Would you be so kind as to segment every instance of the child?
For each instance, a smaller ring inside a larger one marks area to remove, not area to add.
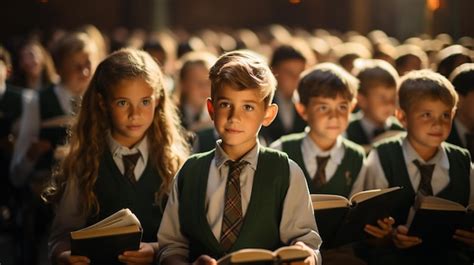
[[[366,181],[368,188],[383,188],[395,186],[403,186],[404,197],[401,198],[394,217],[398,226],[394,233],[393,240],[397,248],[390,251],[394,256],[383,263],[404,264],[472,264],[461,253],[459,249],[451,250],[447,247],[442,250],[425,250],[413,247],[420,244],[423,240],[417,237],[407,236],[407,228],[405,224],[409,209],[413,204],[416,194],[432,195],[455,201],[464,205],[474,202],[473,171],[468,151],[453,145],[443,142],[449,135],[458,97],[453,87],[445,77],[428,70],[409,72],[402,80],[399,91],[399,104],[400,108],[397,112],[397,116],[407,130],[406,136],[397,137],[377,145],[368,158],[368,167]],[[470,241],[473,247],[474,232],[457,230],[455,238],[464,242]]]
[[[272,144],[271,147],[282,150],[288,154],[291,159],[295,160],[303,170],[311,193],[337,194],[347,197],[364,189],[365,164],[365,153],[362,147],[342,137],[343,133],[347,127],[350,114],[356,102],[357,86],[357,80],[343,69],[331,63],[323,63],[304,72],[300,80],[298,88],[299,101],[296,106],[299,113],[308,124],[309,128],[306,132],[284,136],[278,141]],[[370,225],[365,228],[366,232],[381,239],[391,231],[391,221],[388,217],[386,220],[380,220],[380,228]],[[350,259],[351,264],[359,263],[350,249],[337,249],[339,255],[344,255],[347,263]],[[332,256],[331,251],[322,253],[325,263],[333,264],[338,262],[332,258],[326,259],[327,255]]]
[[[157,246],[156,235],[172,178],[184,160],[188,148],[181,132],[176,111],[164,88],[160,70],[158,66],[146,52],[129,49],[124,49],[112,54],[100,64],[83,99],[83,105],[76,125],[73,129],[70,144],[70,151],[60,165],[51,186],[47,189],[44,195],[50,201],[59,203],[49,242],[49,253],[53,263],[70,264],[77,262],[88,262],[88,257],[70,256],[69,232],[79,229],[96,222],[123,208],[130,208],[140,220],[144,231],[141,244],[139,251],[127,251],[118,257],[121,262],[139,264],[152,264]],[[129,162],[130,156],[135,156],[135,161]]]
[[[399,75],[402,76],[409,72],[413,70],[419,70],[428,68],[428,56],[420,47],[413,44],[406,44],[397,46],[396,50],[395,63],[395,67]]]
[[[450,134],[446,141],[459,146],[467,148],[470,152],[471,156],[471,161],[474,157],[474,63],[467,63],[456,68],[451,75],[451,81],[459,97],[459,101],[457,105],[456,116],[455,116]]]
[[[471,63],[472,59],[470,54],[471,52],[470,50],[460,45],[451,45],[441,50],[437,55],[438,62],[437,67],[437,72],[448,78],[454,69],[459,66],[465,63]]]
[[[277,90],[276,90],[274,102],[279,105],[279,112],[274,122],[269,126],[262,129],[262,136],[264,137],[268,144],[276,140],[282,136],[291,133],[301,132],[305,129],[306,124],[297,113],[293,100],[293,93],[296,89],[298,85],[299,76],[306,67],[307,60],[304,54],[294,47],[287,45],[283,45],[275,49],[271,61],[271,69],[278,82]]]
[[[222,140],[218,141],[214,150],[192,156],[178,173],[164,213],[158,236],[160,247],[160,264],[184,264],[196,262],[202,264],[216,264],[216,260],[226,254],[244,248],[262,248],[274,250],[282,245],[297,244],[312,254],[306,261],[311,264],[319,264],[320,260],[318,249],[321,241],[316,229],[311,202],[303,174],[297,165],[284,154],[261,146],[258,141],[258,132],[261,126],[268,126],[275,117],[278,107],[271,103],[275,87],[275,79],[264,61],[250,53],[242,51],[236,51],[222,55],[210,71],[211,89],[211,98],[207,102],[209,113]]]
[[[206,112],[206,101],[210,94],[211,88],[208,76],[209,70],[216,60],[215,56],[206,52],[190,52],[183,56],[182,60],[182,66],[179,73],[179,85],[178,87],[179,107],[182,117],[182,123],[185,128],[192,131],[197,131],[201,129],[212,127],[212,122]]]
[[[355,75],[360,81],[358,90],[357,101],[360,111],[353,115],[346,132],[347,138],[355,143],[366,146],[370,145],[376,137],[388,130],[404,130],[393,115],[395,111],[398,75],[396,71],[391,65],[384,61],[380,60],[362,60],[358,59],[355,64]]]

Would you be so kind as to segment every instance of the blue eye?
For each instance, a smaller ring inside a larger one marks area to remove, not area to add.
[[[143,105],[146,106],[150,105],[151,103],[151,99],[143,99],[142,102]]]

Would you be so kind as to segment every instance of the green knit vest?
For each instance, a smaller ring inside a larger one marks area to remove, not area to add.
[[[309,175],[305,166],[301,149],[301,144],[303,139],[306,135],[306,133],[299,133],[297,134],[291,134],[281,138],[282,144],[282,150],[287,153],[289,157],[297,163],[303,170],[311,194],[319,193],[328,194],[335,194],[347,197],[350,193],[353,185],[357,178],[361,169],[365,155],[365,153],[362,147],[346,139],[342,141],[345,151],[344,156],[336,171],[329,181],[319,189],[315,189],[312,179]]]
[[[382,142],[375,146],[379,156],[380,162],[386,178],[389,184],[389,187],[400,186],[404,187],[403,193],[400,197],[400,201],[397,205],[394,216],[397,223],[402,224],[406,222],[409,209],[414,203],[416,192],[412,185],[408,174],[402,149],[402,137],[395,137]],[[470,192],[470,157],[467,150],[445,142],[442,145],[447,154],[449,162],[449,173],[450,181],[448,185],[440,192],[436,196],[457,202],[466,206],[468,204]]]
[[[348,139],[358,144],[362,145],[366,145],[370,144],[369,137],[363,129],[361,123],[362,116],[361,113],[357,113],[353,115],[351,120],[346,131],[347,139]],[[395,117],[389,117],[389,118],[392,122],[392,124],[389,129],[390,130],[396,130],[403,131],[404,129]]]
[[[87,223],[89,225],[101,220],[123,208],[129,208],[139,219],[143,229],[143,233],[142,242],[156,242],[158,237],[156,237],[161,220],[165,204],[165,200],[159,205],[155,203],[155,194],[159,189],[162,182],[161,177],[151,165],[149,160],[143,173],[137,183],[133,184],[124,176],[121,174],[114,161],[110,151],[106,151],[100,163],[99,172],[95,185],[94,190],[98,200],[100,208],[99,214],[88,218]]]
[[[258,163],[252,186],[251,197],[238,238],[229,251],[232,252],[244,248],[262,248],[272,250],[282,246],[279,230],[284,200],[289,186],[289,161],[287,156],[281,152],[261,147],[258,159]],[[189,241],[189,261],[193,261],[201,255],[205,254],[217,259],[227,254],[221,247],[218,241],[214,236],[208,223],[206,217],[205,202],[210,164],[214,156],[214,150],[191,156],[185,163],[178,176],[179,200],[179,217],[182,232]]]

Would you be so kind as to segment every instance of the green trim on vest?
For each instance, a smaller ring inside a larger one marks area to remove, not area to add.
[[[99,214],[88,218],[87,223],[89,225],[101,220],[123,208],[129,208],[139,219],[143,229],[143,233],[142,242],[157,242],[156,237],[161,220],[163,211],[166,204],[166,200],[160,205],[155,204],[155,193],[159,191],[162,180],[160,176],[150,164],[149,160],[143,173],[137,183],[133,184],[125,177],[121,174],[114,161],[111,153],[107,150],[103,156],[100,164],[98,177],[94,189],[95,193],[97,197],[100,209]]]
[[[332,177],[329,182],[328,182],[319,189],[315,188],[304,163],[301,147],[302,141],[306,135],[306,133],[300,133],[296,134],[291,134],[281,138],[282,146],[282,150],[287,153],[289,157],[293,160],[302,168],[311,194],[319,193],[328,194],[335,194],[347,197],[350,193],[353,185],[357,178],[361,169],[365,155],[363,148],[357,144],[343,138],[342,143],[345,149],[345,153],[341,163]]]
[[[282,246],[279,230],[284,200],[289,186],[289,160],[285,153],[261,147],[253,183],[251,197],[238,239],[228,252],[232,252],[244,248],[261,248],[274,250]],[[213,234],[206,218],[205,201],[210,166],[215,150],[191,156],[183,166],[178,176],[179,204],[179,217],[182,232],[189,241],[189,261],[193,261],[201,255],[205,254],[217,259],[226,254]]]
[[[397,223],[404,224],[407,219],[408,212],[415,199],[416,192],[412,185],[408,174],[402,149],[402,145],[403,137],[398,137],[390,138],[376,145],[375,148],[378,153],[380,162],[386,178],[390,187],[397,186],[404,186],[403,193],[400,197],[400,202],[395,210],[395,219]],[[447,154],[449,162],[449,171],[450,181],[448,185],[440,192],[436,196],[461,203],[466,206],[468,204],[470,191],[470,156],[467,150],[445,142],[441,144]]]

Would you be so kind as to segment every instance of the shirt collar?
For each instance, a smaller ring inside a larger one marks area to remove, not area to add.
[[[257,144],[248,152],[240,159],[248,162],[250,167],[254,170],[256,170],[258,159],[258,157],[260,146],[259,142],[257,140]],[[221,146],[222,140],[220,139],[216,141],[215,160],[215,164],[218,169],[219,169],[224,165],[226,161],[231,160],[229,157],[222,148]]]
[[[366,117],[367,116],[362,115],[362,117],[360,121],[361,123],[361,125],[365,131],[371,134],[372,134],[377,127],[374,122],[373,122]],[[392,120],[391,118],[387,118],[384,125],[384,129],[388,130],[392,125]]]
[[[123,155],[134,154],[138,152],[140,154],[140,158],[144,161],[143,162],[147,161],[149,153],[148,148],[148,143],[147,136],[146,136],[139,142],[134,146],[130,148],[123,146],[115,140],[112,136],[110,131],[108,131],[107,134],[107,142],[108,144],[113,157],[117,157],[121,159]]]
[[[344,148],[342,142],[342,136],[338,136],[334,145],[330,150],[324,151],[319,148],[310,137],[308,133],[303,139],[303,145],[307,145],[309,147],[308,149],[309,153],[308,155],[312,157],[321,156],[327,156],[329,155],[331,160],[333,160],[336,164],[340,164],[344,155]]]
[[[409,142],[407,138],[405,137],[402,142],[403,149],[405,154],[405,161],[407,165],[412,164],[413,160],[418,160],[423,164],[434,164],[441,167],[445,169],[449,169],[449,161],[446,152],[444,148],[444,143],[440,144],[442,145],[438,147],[438,150],[434,157],[427,161],[421,158]]]

